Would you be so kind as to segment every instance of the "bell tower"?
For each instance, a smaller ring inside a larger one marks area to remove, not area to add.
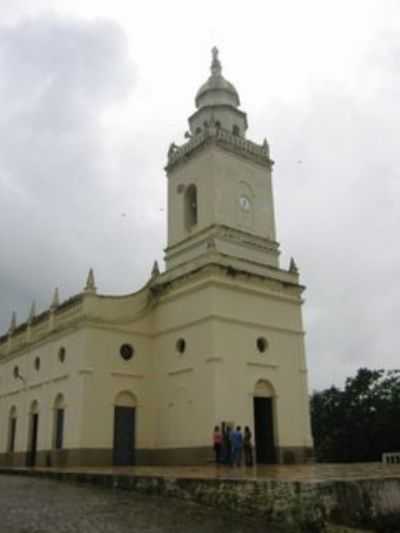
[[[279,246],[276,240],[275,223],[271,177],[273,162],[270,158],[269,147],[266,140],[260,145],[245,138],[248,125],[246,113],[239,108],[240,102],[238,93],[234,86],[222,76],[222,67],[218,55],[218,50],[214,47],[212,52],[211,75],[198,91],[195,98],[196,110],[188,119],[189,129],[185,134],[186,142],[179,146],[174,143],[170,145],[166,169],[168,180],[168,243],[165,256],[167,271],[193,262],[206,260],[210,253],[215,252],[229,259],[233,266],[263,274],[268,267],[278,267]]]

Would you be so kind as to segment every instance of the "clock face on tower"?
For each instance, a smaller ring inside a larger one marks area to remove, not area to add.
[[[251,208],[251,204],[249,199],[244,195],[241,195],[239,200],[240,206],[241,209],[246,212],[249,212]]]

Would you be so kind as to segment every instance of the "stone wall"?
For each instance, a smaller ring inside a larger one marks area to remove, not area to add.
[[[381,479],[349,481],[301,482],[277,481],[268,480],[262,481],[223,479],[202,479],[176,478],[156,476],[136,476],[124,474],[116,475],[107,473],[14,469],[2,469],[0,473],[40,476],[73,482],[90,483],[114,489],[132,490],[147,494],[155,494],[182,499],[225,509],[245,515],[259,514],[265,518],[266,524],[283,525],[286,531],[314,533],[328,531],[327,525],[333,523],[345,526],[373,528],[378,531],[398,531],[396,524],[400,524],[400,479]],[[384,523],[394,525],[384,529],[379,529]]]

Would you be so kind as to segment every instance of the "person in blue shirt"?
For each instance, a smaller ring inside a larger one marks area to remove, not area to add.
[[[222,425],[223,429],[223,463],[227,465],[231,465],[232,463],[232,457],[231,434],[231,428],[228,423],[226,425],[224,421]]]
[[[242,453],[243,443],[243,438],[240,425],[235,428],[237,429],[232,431],[230,437],[231,441],[232,453],[232,465],[237,466],[241,466]]]

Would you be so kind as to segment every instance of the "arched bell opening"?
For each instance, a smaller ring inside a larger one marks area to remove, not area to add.
[[[198,214],[197,193],[197,189],[196,185],[192,184],[186,188],[184,199],[184,206],[185,228],[189,231],[197,224],[198,220]]]

